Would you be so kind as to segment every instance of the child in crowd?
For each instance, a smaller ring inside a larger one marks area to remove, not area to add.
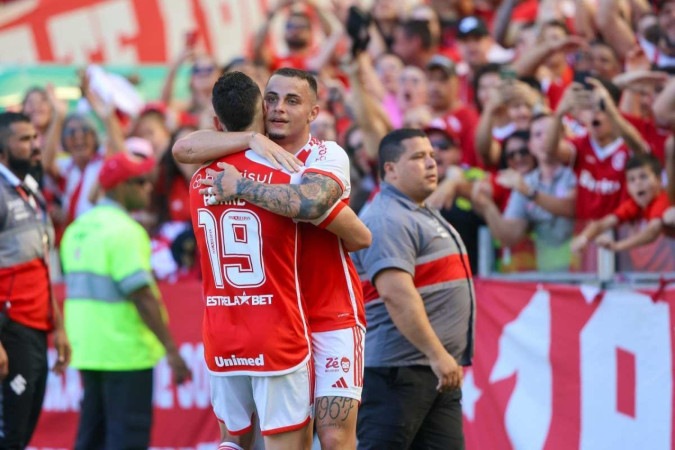
[[[663,230],[670,234],[672,230],[668,227],[664,228],[663,219],[663,213],[669,208],[669,200],[666,192],[662,187],[660,180],[662,168],[657,158],[651,154],[636,154],[626,163],[626,185],[629,198],[621,203],[613,212],[598,220],[590,221],[580,234],[575,237],[572,242],[572,251],[579,251],[584,248],[589,241],[594,241],[597,245],[616,252],[623,251],[647,244],[656,240]],[[638,232],[618,241],[603,232],[616,227],[620,224],[643,219],[646,223]]]

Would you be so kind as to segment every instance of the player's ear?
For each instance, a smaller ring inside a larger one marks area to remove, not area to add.
[[[220,122],[217,116],[213,116],[213,122],[215,130],[220,131],[225,131],[224,127],[223,126]]]
[[[313,106],[308,117],[308,123],[310,123],[315,120],[318,115],[320,108],[318,104],[317,104]]]

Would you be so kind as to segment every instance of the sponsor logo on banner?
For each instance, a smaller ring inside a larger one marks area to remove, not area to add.
[[[261,352],[256,358],[251,357],[247,358],[245,357],[241,357],[234,355],[229,356],[231,357],[216,356],[214,357],[215,363],[218,367],[231,367],[238,366],[261,367],[265,365],[264,356]]]

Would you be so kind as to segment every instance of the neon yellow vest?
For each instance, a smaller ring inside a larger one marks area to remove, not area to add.
[[[151,247],[147,232],[116,203],[107,201],[81,216],[66,229],[60,248],[64,275],[66,279],[65,328],[72,347],[72,365],[77,368],[91,370],[138,370],[152,368],[164,354],[163,346],[142,320],[133,302],[128,299],[128,294],[145,286],[151,286],[159,300],[159,293],[151,273],[150,259]]]

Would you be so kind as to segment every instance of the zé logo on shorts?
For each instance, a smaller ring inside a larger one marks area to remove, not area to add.
[[[335,372],[339,371],[340,367],[340,362],[338,357],[327,357],[325,366],[326,372]]]

